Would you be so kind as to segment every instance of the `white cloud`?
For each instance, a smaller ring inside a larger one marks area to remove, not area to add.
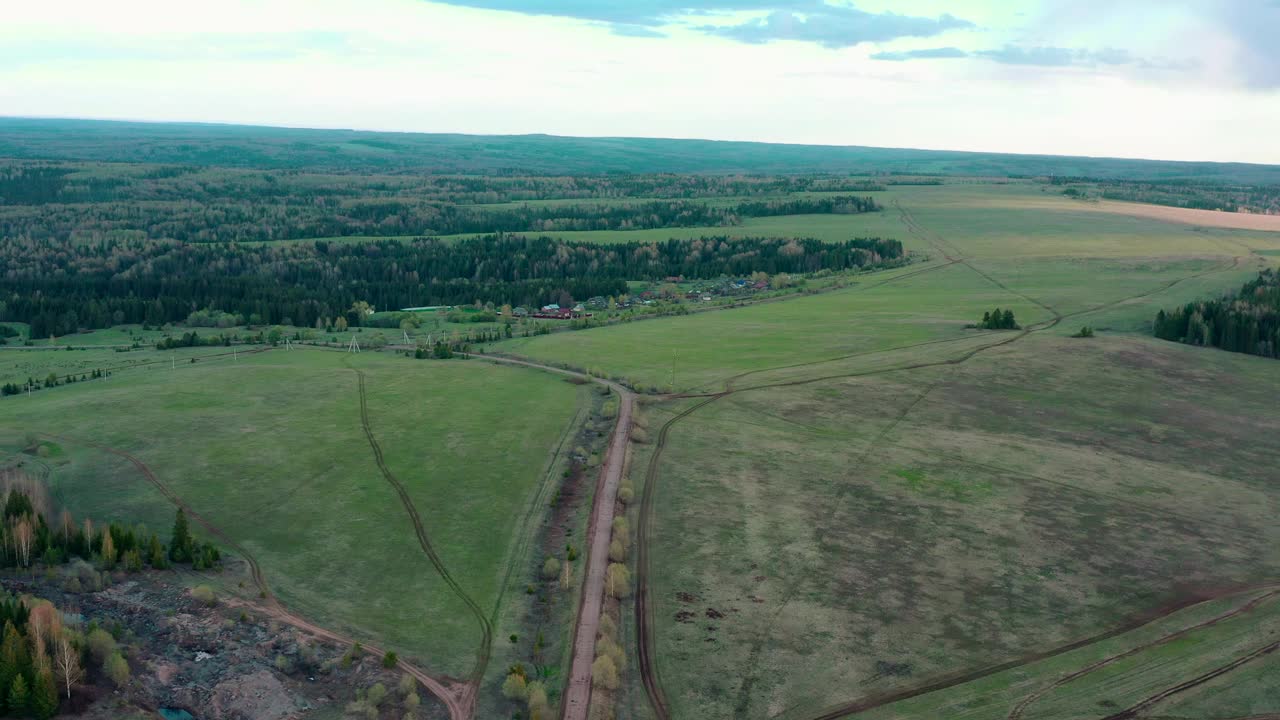
[[[874,52],[907,52],[941,46],[926,39],[834,50],[811,43],[746,44],[703,34],[687,24],[658,26],[663,38],[620,36],[610,23],[462,8],[411,0],[228,0],[205,4],[126,0],[109,5],[87,0],[50,0],[13,7],[0,30],[0,113],[253,123],[442,132],[657,136],[1280,162],[1280,146],[1270,139],[1279,120],[1275,93],[1239,90],[1228,80],[1214,80],[1235,66],[1238,43],[1225,29],[1210,37],[1198,83],[1155,82],[1143,68],[1108,64],[1105,60],[1157,55],[1160,42],[1119,43],[1110,32],[1067,27],[1062,37],[1036,27],[994,27],[1014,17],[991,3],[934,3],[916,14],[935,18],[946,12],[988,24],[985,30],[949,32],[943,43],[966,53],[1012,44],[1026,47],[1121,48],[1086,67],[1045,68],[969,60],[889,64],[869,59]],[[750,16],[730,16],[723,24],[744,23]],[[879,14],[886,9],[869,2],[857,4]]]

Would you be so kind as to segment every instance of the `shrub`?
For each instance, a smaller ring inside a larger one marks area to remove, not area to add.
[[[611,615],[606,614],[601,614],[598,627],[598,636],[606,638],[615,638],[619,632],[617,626]]]
[[[528,694],[528,687],[524,676],[516,673],[511,673],[506,678],[502,686],[502,694],[509,699],[516,700],[523,700],[527,698]]]
[[[592,681],[609,690],[616,690],[619,686],[619,681],[618,670],[612,658],[607,655],[603,655],[595,659],[592,665]]]
[[[391,669],[396,667],[398,663],[398,658],[395,652],[391,651],[387,651],[384,655],[382,662],[383,667],[387,669]]]
[[[619,563],[611,563],[608,567],[606,574],[606,587],[609,594],[614,597],[620,599],[627,597],[630,593],[630,573],[626,566]]]
[[[619,536],[626,537],[629,532],[629,526],[625,516],[618,516],[613,519],[612,525],[612,529],[615,536]]]
[[[191,591],[192,597],[206,606],[213,606],[216,602],[216,597],[214,591],[209,585],[199,585]]]
[[[619,488],[618,493],[618,500],[624,504],[630,504],[634,499],[634,487],[628,482],[623,482]]]
[[[401,695],[407,698],[410,694],[416,694],[417,686],[417,681],[413,676],[406,673],[402,675],[398,684],[398,689]]]
[[[100,662],[104,662],[111,655],[117,651],[117,642],[111,634],[100,628],[91,631],[87,638],[87,643],[94,658]]]
[[[614,537],[610,543],[609,552],[610,560],[616,563],[620,563],[626,561],[626,549],[621,541],[618,537]]]
[[[536,681],[528,684],[526,697],[529,710],[531,714],[539,713],[545,716],[548,711],[548,698],[545,688],[542,683]]]
[[[130,670],[127,662],[121,653],[117,650],[108,656],[103,665],[104,674],[118,687],[122,687],[127,684],[130,678]]]
[[[366,702],[371,706],[376,708],[384,701],[387,695],[387,688],[381,683],[376,683],[368,689],[366,696]]]
[[[552,579],[557,577],[560,571],[561,565],[559,560],[553,557],[548,557],[543,566],[542,573],[545,578]]]
[[[626,658],[625,653],[621,646],[610,637],[605,636],[601,638],[597,643],[596,648],[596,655],[602,657],[607,657],[612,661],[615,667],[619,672],[626,667]]]

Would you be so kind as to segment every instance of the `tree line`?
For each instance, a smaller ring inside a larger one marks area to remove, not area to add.
[[[1174,179],[1157,181],[1105,180],[1083,177],[1055,177],[1050,180],[1051,185],[1066,186],[1062,194],[1077,198],[1094,198],[1154,204],[1193,209],[1272,214],[1280,213],[1280,185],[1245,184]]]
[[[269,200],[286,204],[323,204],[338,199],[417,199],[466,205],[508,203],[541,200],[576,200],[633,198],[682,199],[745,196],[772,196],[806,192],[862,193],[884,190],[886,184],[910,183],[912,179],[884,181],[865,176],[826,174],[807,175],[707,174],[514,175],[401,174],[255,169],[185,165],[53,162],[0,159],[0,205],[28,205],[165,201],[183,201],[207,204]]]
[[[6,495],[0,532],[0,568],[28,568],[39,563],[52,567],[78,559],[94,563],[106,570],[140,571],[145,568],[167,569],[174,563],[189,564],[196,570],[216,568],[221,564],[221,553],[215,544],[201,542],[192,535],[184,512],[178,509],[169,545],[164,544],[158,535],[141,526],[131,526],[114,523],[98,526],[89,518],[77,524],[70,512],[64,510],[51,524],[30,494],[19,489],[12,489]]]
[[[734,226],[751,217],[796,214],[863,213],[881,209],[870,196],[849,195],[716,204],[694,199],[669,199],[613,203],[591,202],[509,205],[471,205],[412,196],[354,197],[311,195],[278,197],[266,194],[242,198],[206,202],[184,197],[162,199],[43,204],[0,205],[0,237],[15,239],[71,239],[91,242],[106,239],[171,239],[183,242],[255,242],[355,236],[382,237],[528,232],[601,231],[706,226]]]
[[[1215,347],[1230,351],[1280,359],[1280,273],[1268,267],[1258,277],[1242,286],[1238,293],[1215,299],[1188,303],[1180,308],[1158,311],[1153,330],[1157,338],[1196,345]]]
[[[0,320],[31,323],[30,338],[40,338],[127,323],[159,324],[183,322],[193,313],[205,311],[204,317],[241,316],[250,323],[325,327],[340,315],[348,326],[363,324],[366,314],[355,310],[358,306],[387,310],[416,306],[485,303],[533,306],[628,293],[627,280],[660,280],[667,277],[708,278],[749,275],[754,272],[799,274],[873,267],[902,261],[904,248],[896,239],[865,238],[830,244],[814,239],[710,237],[603,245],[544,237],[499,234],[456,241],[422,238],[412,241],[325,242],[253,245],[111,240],[92,244],[49,240],[7,243],[0,247],[0,264],[7,268],[0,303]]]

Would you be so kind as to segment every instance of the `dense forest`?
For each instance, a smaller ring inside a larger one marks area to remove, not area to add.
[[[702,174],[759,173],[775,174],[832,173],[875,173],[1023,177],[1048,176],[1083,176],[1107,179],[1196,179],[1251,184],[1280,184],[1280,167],[1239,163],[1181,162],[883,148],[641,138],[578,138],[541,135],[493,136],[300,129],[184,123],[147,123],[19,118],[0,118],[0,157],[131,162],[371,173],[416,173],[486,175],[592,175],[657,173]]]
[[[0,266],[5,267],[4,296],[0,298],[0,320],[31,322],[31,337],[37,338],[120,324],[180,322],[200,310],[241,315],[251,323],[315,325],[345,314],[349,326],[363,323],[362,313],[351,310],[360,302],[381,310],[428,305],[470,304],[476,301],[532,306],[627,293],[626,280],[658,280],[671,276],[695,278],[858,269],[897,263],[903,259],[903,247],[897,240],[859,239],[830,244],[812,239],[706,237],[692,240],[601,245],[548,238],[498,234],[457,241],[422,238],[412,241],[327,242],[253,245],[114,240],[95,243],[47,240],[14,241],[0,246]]]
[[[1094,198],[1155,204],[1193,209],[1270,214],[1280,213],[1280,184],[1264,185],[1253,185],[1187,180],[1147,181],[1106,180],[1058,177],[1051,180],[1051,184],[1064,186],[1063,194],[1082,199]]]
[[[938,178],[896,178],[883,180],[847,175],[682,175],[670,174],[547,176],[500,176],[432,174],[358,174],[338,172],[259,170],[178,165],[0,160],[0,204],[23,205],[173,200],[189,200],[203,203],[260,198],[372,198],[407,197],[460,204],[485,204],[555,199],[621,199],[626,198],[683,199],[718,197],[781,195],[799,192],[869,192],[883,190],[886,184],[939,183]]]
[[[881,209],[868,195],[819,195],[716,203],[695,199],[717,197],[725,193],[768,194],[820,189],[824,192],[884,189],[861,180],[824,177],[790,178],[673,178],[669,176],[598,178],[368,177],[218,170],[164,166],[82,166],[14,163],[0,167],[0,238],[95,240],[114,238],[174,239],[184,242],[265,241],[350,236],[391,236],[646,229],[672,227],[738,225],[743,218],[775,215],[859,213]],[[617,201],[616,196],[643,197],[650,192],[673,194],[675,198]],[[533,196],[583,201],[516,204]]]
[[[1280,359],[1280,273],[1273,269],[1266,269],[1254,280],[1245,284],[1237,294],[1217,299],[1191,303],[1170,311],[1160,310],[1154,324],[1154,333],[1157,338]]]

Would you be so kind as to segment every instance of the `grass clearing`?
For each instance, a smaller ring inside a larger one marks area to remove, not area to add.
[[[104,380],[58,388],[0,402],[0,432],[10,453],[17,450],[24,432],[35,431],[101,442],[136,454],[182,497],[256,556],[285,604],[309,619],[379,641],[435,672],[463,675],[470,669],[481,636],[474,618],[440,579],[417,546],[406,513],[377,470],[361,428],[355,374],[343,364],[349,361],[368,375],[370,418],[390,468],[408,488],[446,565],[462,586],[487,612],[496,604],[510,549],[505,539],[542,479],[553,448],[582,401],[579,388],[538,372],[479,363],[410,361],[401,357],[300,350],[276,351],[228,363],[188,366],[173,370],[119,374]],[[51,464],[54,491],[78,517],[139,520],[167,532],[174,512],[126,462],[70,441],[67,462]]]
[[[1044,312],[1024,300],[993,286],[964,267],[951,266],[876,287],[879,281],[920,269],[910,268],[860,276],[854,287],[787,301],[556,335],[514,339],[494,346],[500,350],[552,362],[599,368],[642,385],[683,389],[711,387],[738,373],[943,338],[958,338],[974,334],[963,326],[980,319],[983,312],[997,306],[1012,308],[1022,323],[1048,318]],[[672,384],[673,359],[676,378]]]
[[[1093,344],[1034,334],[955,367],[741,393],[713,403],[676,426],[661,466],[653,551],[659,669],[675,717],[804,717],[832,704],[916,684],[945,673],[992,664],[1093,634],[1194,588],[1215,588],[1280,577],[1279,532],[1269,517],[1279,498],[1267,480],[1267,458],[1280,453],[1278,424],[1266,401],[1280,386],[1266,360],[1146,341],[1107,339]],[[1164,380],[1181,367],[1175,388]]]

